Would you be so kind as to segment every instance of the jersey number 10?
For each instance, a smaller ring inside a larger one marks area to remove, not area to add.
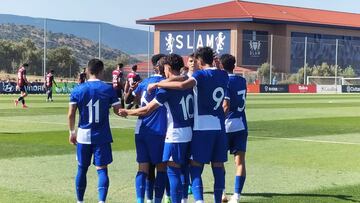
[[[92,98],[87,105],[88,109],[89,119],[89,124],[93,123],[93,107],[95,107],[95,123],[99,123],[99,100],[98,100],[93,104]]]

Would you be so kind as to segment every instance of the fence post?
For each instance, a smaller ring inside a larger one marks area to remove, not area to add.
[[[270,72],[269,76],[270,78],[269,83],[272,84],[272,73],[273,57],[273,34],[271,34],[271,40],[270,38],[271,43],[270,52]]]
[[[305,41],[304,56],[304,80],[303,84],[306,85],[307,85],[307,81],[306,79],[307,73],[306,75],[307,65],[307,43],[308,39],[309,38],[305,37]]]

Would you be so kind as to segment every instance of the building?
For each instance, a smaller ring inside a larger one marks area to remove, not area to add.
[[[155,25],[154,42],[154,53],[177,53],[184,56],[190,54],[200,46],[211,46],[218,54],[231,53],[237,57],[237,66],[255,68],[266,62],[272,62],[277,72],[284,72],[288,73],[295,72],[306,63],[310,66],[323,63],[334,64],[338,62],[339,67],[347,67],[351,65],[356,71],[360,73],[360,14],[321,10],[242,1],[237,0],[185,11],[136,21],[138,24]]]

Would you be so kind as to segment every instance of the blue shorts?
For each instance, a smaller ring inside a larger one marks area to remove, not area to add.
[[[162,159],[164,147],[165,137],[165,135],[152,135],[146,134],[148,135],[140,134],[136,134],[135,137],[135,141],[137,158],[137,162],[140,163],[145,163],[158,164],[163,162]]]
[[[94,166],[104,166],[110,164],[113,160],[112,154],[111,143],[107,143],[98,145],[94,144],[82,144],[78,143],[76,146],[77,150],[77,155],[78,165],[86,167],[90,166],[91,162],[92,155],[94,155],[93,162]]]
[[[215,131],[213,130],[211,131],[193,131],[193,135],[191,145],[191,159],[195,161],[203,164],[207,164],[211,162],[227,162],[227,137],[224,131],[219,130]]]
[[[247,142],[248,135],[247,131],[236,131],[238,132],[226,133],[228,137],[228,148],[231,154],[235,154],[238,152],[246,152]]]
[[[177,164],[182,165],[188,163],[190,150],[190,142],[185,142],[187,143],[165,143],[163,155],[163,162],[172,161],[176,163]]]

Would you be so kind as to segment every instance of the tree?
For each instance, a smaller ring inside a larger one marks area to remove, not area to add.
[[[47,59],[47,65],[48,69],[53,69],[56,73],[58,76],[65,77],[72,77],[76,75],[79,71],[79,65],[76,60],[75,57],[72,56],[72,52],[69,48],[65,47],[61,47],[57,48],[48,50]]]

